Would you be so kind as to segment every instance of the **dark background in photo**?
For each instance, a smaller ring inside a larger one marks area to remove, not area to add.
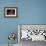
[[[7,13],[7,15],[15,15],[15,10],[9,10],[8,8]]]

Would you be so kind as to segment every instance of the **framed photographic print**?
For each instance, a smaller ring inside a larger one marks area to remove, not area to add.
[[[19,24],[18,27],[18,40],[19,42],[23,40],[27,40],[36,41],[46,41],[46,24]]]
[[[4,16],[7,17],[11,18],[19,16],[18,15],[18,8],[16,7],[5,7],[4,10]]]

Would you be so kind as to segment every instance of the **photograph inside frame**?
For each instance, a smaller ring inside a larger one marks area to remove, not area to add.
[[[26,25],[19,25],[18,29],[19,28],[20,28],[19,32],[20,30],[20,40],[25,40],[38,41],[46,41],[46,25],[28,25],[24,24]]]
[[[5,7],[4,9],[4,13],[5,15],[3,16],[8,17],[17,17],[18,15],[18,8],[16,7]]]

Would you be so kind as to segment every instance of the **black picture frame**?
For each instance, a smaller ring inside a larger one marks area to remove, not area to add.
[[[14,18],[18,17],[18,7],[5,7],[4,10],[4,17],[7,18]]]

